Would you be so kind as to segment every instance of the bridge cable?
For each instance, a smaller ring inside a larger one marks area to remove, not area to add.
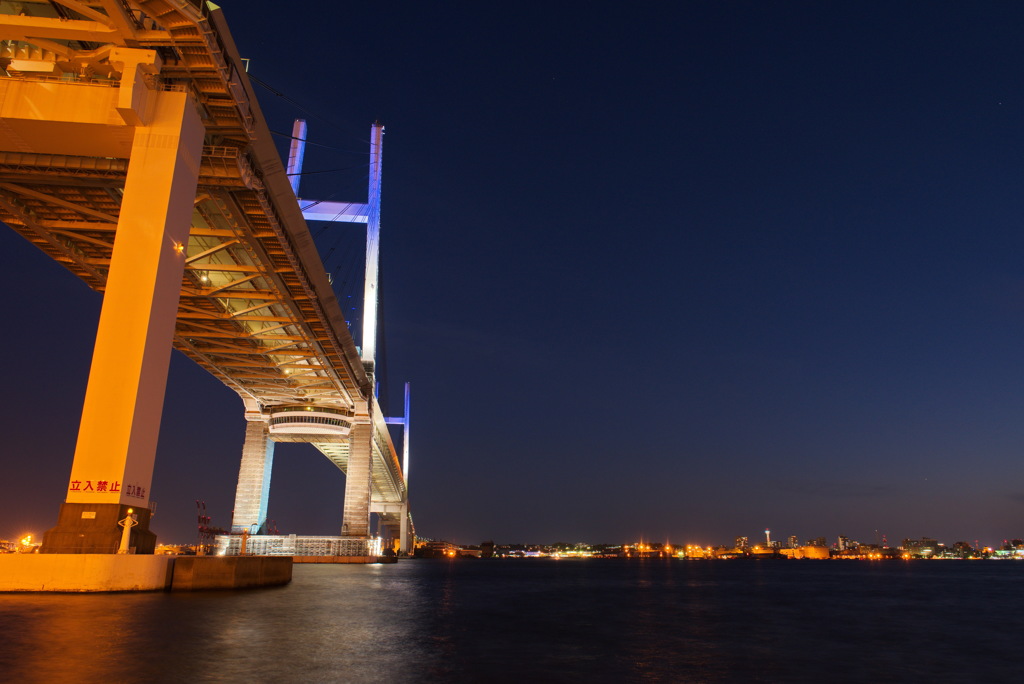
[[[365,251],[352,250],[353,256],[338,266],[338,272],[345,268],[345,272],[338,286],[346,300],[351,300],[346,319],[361,331],[362,309],[356,305],[361,301],[359,283],[354,277],[359,267],[364,265],[364,259],[360,257],[365,255]]]
[[[340,194],[347,191],[355,185],[355,181],[350,181],[348,184],[331,193],[320,200],[312,201],[308,204],[301,205],[301,209],[304,210],[317,206],[322,203],[327,202],[338,196]],[[369,176],[368,172],[366,178],[368,183]],[[351,168],[359,168],[358,166]],[[302,201],[307,201],[303,199]]]
[[[351,305],[358,283],[353,283],[352,279],[356,267],[362,263],[365,252],[364,241],[360,238],[364,231],[358,230],[343,230],[338,231],[337,238],[325,252],[319,245],[317,250],[326,255],[322,258],[325,266],[330,269],[331,281],[347,322],[353,324],[358,316],[358,309]],[[319,238],[333,224],[326,224],[313,238]],[[339,259],[334,259],[332,265],[332,258],[340,246]],[[344,277],[338,277],[344,270]]]
[[[296,173],[286,173],[285,175],[289,177],[328,173],[337,173],[363,167],[369,165],[367,164],[352,166],[343,168],[324,170],[308,171],[304,171]]]
[[[339,130],[343,130],[343,127],[337,123],[319,115],[306,108],[298,102],[255,76],[250,71],[248,74],[249,79],[265,88],[276,96],[281,98],[288,102],[310,117],[315,118]]]
[[[275,135],[293,140],[301,140],[306,143],[306,144],[342,152],[349,154],[359,155],[363,156],[368,155],[368,152],[360,152],[316,142],[311,140],[298,138],[291,135],[276,131],[270,130],[271,133]]]

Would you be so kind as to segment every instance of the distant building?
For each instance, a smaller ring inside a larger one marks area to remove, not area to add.
[[[902,546],[905,553],[913,557],[929,558],[938,555],[941,546],[934,538],[923,537],[917,540],[911,539],[904,539]]]
[[[738,536],[735,540],[735,547],[739,549],[745,549],[749,547],[749,538],[746,536]]]
[[[973,546],[969,542],[963,541],[958,541],[953,544],[952,551],[954,556],[962,558],[969,558],[974,557],[977,553]]]
[[[825,537],[821,536],[813,539],[808,540],[807,546],[825,547],[827,548],[828,544]]]
[[[793,549],[800,547],[799,541],[797,536],[793,535],[788,537],[786,547]]]

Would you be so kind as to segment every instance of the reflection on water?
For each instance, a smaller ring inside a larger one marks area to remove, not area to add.
[[[654,560],[409,561],[385,566],[296,566],[294,583],[282,588],[235,592],[92,595],[0,595],[0,680],[16,682],[404,682],[639,681],[669,682],[796,681],[1016,681],[1017,636],[1024,627],[1020,582],[1024,563],[915,562],[889,563],[786,561],[689,562]]]
[[[296,566],[294,583],[280,588],[234,592],[116,594],[112,595],[0,595],[0,674],[0,680],[25,682],[194,681],[379,681],[381,662],[416,659],[414,629],[425,606],[407,578],[390,566]]]

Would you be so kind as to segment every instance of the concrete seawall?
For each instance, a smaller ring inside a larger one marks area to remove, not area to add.
[[[147,591],[168,589],[171,585],[174,556],[93,554],[0,554],[0,591],[99,592],[124,591]]]
[[[0,592],[76,592],[183,591],[218,589],[251,588],[287,584],[292,579],[292,561],[290,557],[216,557],[86,554],[1,554],[0,559]]]
[[[174,566],[172,591],[184,591],[204,589],[222,589],[247,588],[282,585],[290,582],[292,578],[292,557],[246,556],[210,556],[204,557],[182,556],[176,558]]]

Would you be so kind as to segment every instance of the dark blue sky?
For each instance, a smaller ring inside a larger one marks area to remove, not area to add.
[[[295,116],[309,119],[307,170],[342,171],[305,176],[302,196],[362,201],[369,123],[385,122],[382,254],[390,394],[397,414],[402,381],[413,381],[412,497],[418,533],[465,543],[573,540],[620,542],[641,537],[712,543],[773,529],[773,536],[919,537],[994,542],[1024,534],[1024,355],[1024,232],[1021,225],[1024,6],[1008,3],[520,3],[297,3],[290,17],[276,3],[223,0],[227,20],[253,75],[287,97],[257,87],[272,130],[288,131]],[[1,536],[53,525],[68,475],[100,298],[9,231],[2,231],[0,257],[12,315],[4,412],[6,491],[23,504],[5,507]],[[205,499],[217,524],[228,525],[244,427],[240,400],[217,382],[176,354],[153,489],[159,508],[153,525],[164,541],[192,539],[195,499]],[[312,448],[279,444],[269,509],[283,532],[337,534],[344,477]],[[313,227],[331,270],[345,281],[360,235]]]

